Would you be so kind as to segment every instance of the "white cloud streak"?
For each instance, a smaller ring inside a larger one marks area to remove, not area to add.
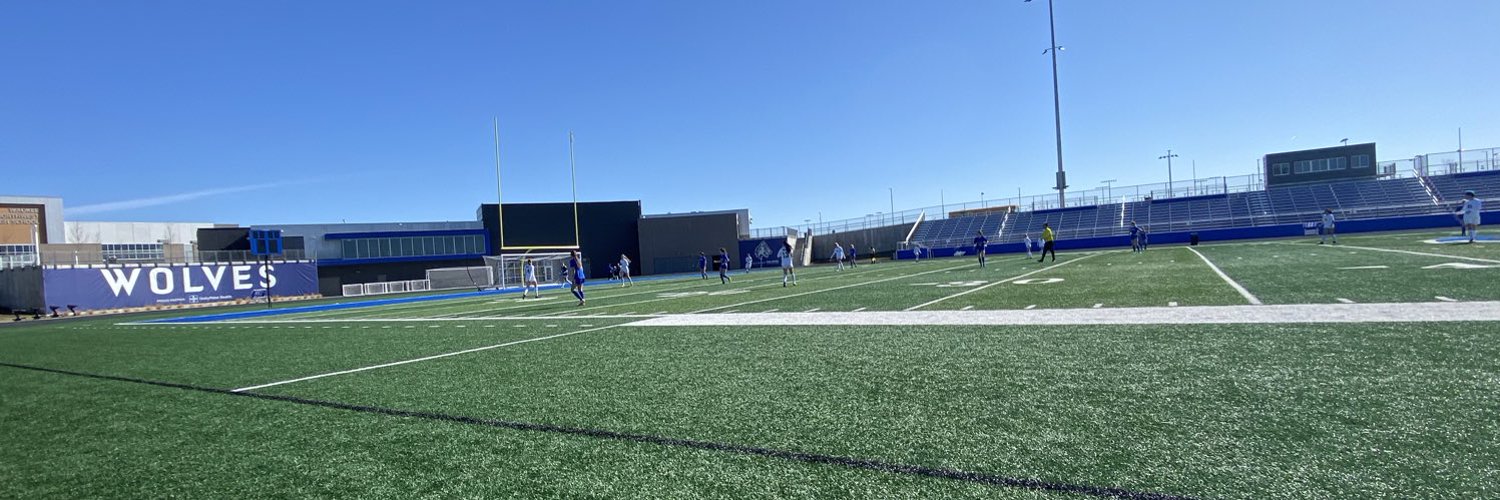
[[[113,212],[180,203],[206,197],[271,188],[281,185],[276,183],[267,183],[203,190],[176,194],[86,205],[65,208],[65,213],[70,216],[95,214]]]

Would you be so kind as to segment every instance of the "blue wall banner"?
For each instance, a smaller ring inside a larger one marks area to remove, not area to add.
[[[759,239],[743,240],[739,241],[741,260],[745,254],[752,256],[755,268],[780,268],[780,262],[777,253],[787,241],[787,237],[776,237]],[[743,261],[733,266],[737,268],[743,265]]]
[[[281,262],[266,264],[234,264],[178,265],[150,267],[116,267],[80,269],[44,269],[43,286],[47,305],[62,307],[73,305],[85,310],[126,308],[228,301],[250,298],[252,293],[265,290],[269,285],[274,296],[310,295],[318,293],[317,265],[309,262]]]

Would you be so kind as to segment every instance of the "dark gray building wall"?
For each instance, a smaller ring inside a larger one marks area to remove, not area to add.
[[[1372,179],[1377,176],[1375,143],[1352,145],[1268,154],[1264,159],[1265,176],[1268,186],[1356,179]],[[1345,165],[1344,169],[1298,173],[1296,167],[1299,161],[1311,161],[1342,158]],[[1369,159],[1365,167],[1356,167],[1356,158],[1360,154]],[[1283,173],[1281,165],[1286,165],[1287,173]]]
[[[197,230],[196,239],[199,251],[246,251],[250,250],[248,238],[250,228],[201,228]]]
[[[864,260],[873,255],[883,258],[889,258],[897,250],[898,242],[905,240],[914,225],[908,223],[867,229],[813,235],[813,256],[815,261],[828,261],[833,251],[834,244],[838,243],[847,248],[851,243],[857,246],[859,259]]]
[[[43,277],[42,267],[29,267],[0,270],[0,312],[6,312],[44,308]]]
[[[587,271],[589,277],[607,278],[607,265],[618,261],[621,254],[629,255],[635,261],[640,254],[639,235],[637,225],[641,217],[640,201],[613,201],[609,202],[582,202],[578,204],[578,220],[580,245],[589,267]],[[559,203],[505,203],[504,208],[504,246],[546,246],[571,245],[574,240],[574,215],[572,202]],[[500,227],[495,204],[483,204],[479,209],[479,217],[491,239],[494,254],[500,254]]]
[[[738,269],[742,260],[739,250],[739,216],[734,213],[706,213],[646,217],[639,221],[639,240],[641,249],[640,270],[643,274],[661,274],[697,271],[699,252],[704,252],[712,261],[721,247],[727,250],[731,259],[731,269]]]

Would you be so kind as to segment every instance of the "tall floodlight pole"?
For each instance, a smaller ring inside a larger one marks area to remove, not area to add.
[[[1174,190],[1172,170],[1172,163],[1171,159],[1179,156],[1180,155],[1173,154],[1169,148],[1167,154],[1159,157],[1159,159],[1163,159],[1167,160],[1169,178],[1168,189],[1168,198],[1174,197]]]
[[[576,189],[576,164],[574,152],[574,133],[570,130],[568,135],[569,141],[569,149],[570,177],[573,201],[573,207],[575,227],[575,247],[581,247],[581,232],[579,226],[578,199]]]
[[[1057,53],[1064,48],[1057,45],[1055,34],[1055,18],[1052,0],[1048,0],[1049,28],[1051,45],[1043,53],[1050,53],[1051,57],[1054,100],[1054,109],[1056,144],[1056,154],[1058,170],[1056,176],[1056,185],[1054,189],[1058,190],[1059,202],[1059,208],[1065,208],[1065,191],[1067,187],[1065,172],[1063,166],[1063,155],[1060,119],[1060,98],[1059,93]],[[1028,3],[1032,0],[1024,0]]]
[[[894,200],[893,187],[888,188],[890,199],[890,212],[894,218],[895,214],[894,205]]]
[[[497,229],[499,241],[499,246],[503,249],[505,246],[504,242],[503,215],[503,193],[501,171],[500,146],[500,136],[498,130],[498,117],[494,117],[493,130],[494,136],[495,164],[497,179]],[[497,254],[502,253],[497,251]]]

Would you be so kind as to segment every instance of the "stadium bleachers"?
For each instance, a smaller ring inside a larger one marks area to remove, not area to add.
[[[1036,239],[1044,223],[1051,224],[1061,240],[1128,234],[1129,222],[1134,221],[1154,232],[1168,232],[1302,223],[1316,221],[1324,208],[1331,208],[1341,219],[1352,220],[1443,213],[1453,210],[1465,189],[1485,193],[1500,193],[1500,171],[1482,171],[1438,176],[1349,181],[1276,187],[1263,190],[1159,200],[1137,201],[1062,209],[995,213],[924,221],[913,234],[911,241],[932,248],[960,246],[972,241],[976,231],[983,231],[993,243],[1019,242],[1028,234]]]

